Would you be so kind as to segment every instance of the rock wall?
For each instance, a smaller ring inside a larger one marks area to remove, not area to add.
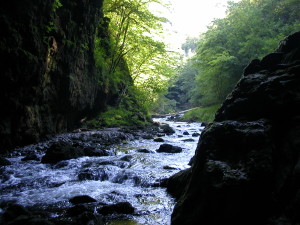
[[[278,49],[261,60],[253,60],[244,71],[244,75],[218,111],[214,122],[208,125],[201,135],[194,159],[192,167],[186,171],[174,176],[170,179],[168,189],[179,198],[172,215],[172,225],[186,224],[193,225],[247,224],[300,224],[300,218],[300,112],[300,31],[288,37],[282,41]]]
[[[111,97],[104,91],[100,89],[97,82],[101,73],[95,68],[94,51],[94,44],[96,35],[103,39],[108,37],[107,25],[101,11],[103,0],[21,0],[1,1],[0,16],[1,35],[0,40],[1,71],[0,82],[0,153],[7,151],[10,147],[28,144],[38,141],[47,135],[63,132],[74,128],[84,117],[103,109]],[[107,50],[107,41],[102,41],[103,47]]]

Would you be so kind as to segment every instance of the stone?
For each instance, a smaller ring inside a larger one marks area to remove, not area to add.
[[[39,161],[40,160],[38,156],[36,154],[32,153],[33,154],[30,154],[20,160],[24,161],[28,161],[30,160]]]
[[[201,135],[198,133],[194,133],[193,132],[192,137],[199,137]]]
[[[4,157],[0,157],[0,166],[6,166],[11,165],[11,162],[5,158]]]
[[[57,142],[55,142],[47,149],[46,153],[43,157],[42,159],[42,163],[56,163],[63,160],[67,160],[84,156],[84,151],[83,149],[79,147],[75,147],[71,144],[67,142],[61,141]]]
[[[79,171],[78,178],[80,181],[87,180],[96,180],[103,181],[108,180],[108,175],[105,169],[103,168],[99,168],[95,169],[89,168],[90,169],[86,169],[80,172]]]
[[[159,153],[165,152],[166,153],[178,153],[182,152],[182,148],[180,147],[175,146],[168,144],[164,144],[160,145],[160,146],[158,150],[155,150]]]
[[[155,137],[154,142],[164,142],[164,139],[162,138],[156,138]]]
[[[184,130],[183,135],[189,135],[189,132],[185,131]]]
[[[72,207],[67,210],[67,214],[70,216],[77,216],[85,212],[92,212],[84,205],[76,205]]]
[[[186,142],[195,142],[195,140],[191,138],[187,139],[184,139],[181,141]]]
[[[146,149],[138,149],[137,152],[144,153],[155,153],[153,151]]]
[[[96,211],[99,213],[103,215],[116,214],[133,214],[135,210],[135,208],[128,202],[120,202],[115,204],[104,206]]]
[[[171,128],[169,124],[164,124],[159,127],[163,130],[163,133],[166,133],[168,135],[174,134],[175,132],[175,131],[172,127]]]
[[[69,198],[69,202],[70,202],[75,205],[80,204],[88,203],[97,202],[97,200],[87,195],[79,195],[81,196],[76,196],[71,198],[70,200]]]
[[[262,68],[260,64],[260,60],[259,59],[255,59],[253,60],[246,66],[244,70],[243,75],[246,76],[250,74],[256,73],[260,71],[261,69],[262,71]]]

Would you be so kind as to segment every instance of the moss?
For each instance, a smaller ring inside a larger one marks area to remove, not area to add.
[[[190,120],[200,122],[211,122],[214,120],[215,114],[218,109],[221,106],[218,104],[210,106],[209,107],[192,109],[192,110],[184,114],[185,115],[181,118],[184,120]]]
[[[142,112],[135,111],[131,111],[121,106],[122,107],[109,107],[108,110],[98,115],[98,117],[94,119],[90,120],[85,123],[85,126],[89,128],[111,127],[143,127],[150,123],[149,122],[143,118],[141,118],[140,113]]]

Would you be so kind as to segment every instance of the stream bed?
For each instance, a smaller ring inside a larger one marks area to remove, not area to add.
[[[173,199],[160,184],[164,180],[183,169],[188,168],[188,164],[195,151],[200,134],[204,127],[199,123],[192,123],[167,121],[167,118],[156,118],[155,122],[168,124],[176,132],[170,135],[159,133],[151,138],[134,138],[129,136],[117,144],[110,144],[105,147],[108,154],[104,156],[85,156],[53,163],[41,163],[41,159],[45,153],[44,148],[52,142],[43,142],[18,149],[6,159],[12,164],[0,167],[0,214],[3,214],[7,206],[13,203],[18,204],[33,210],[43,210],[52,218],[59,218],[64,216],[73,205],[69,200],[76,196],[88,195],[97,201],[86,205],[94,214],[99,214],[103,206],[124,202],[129,203],[134,207],[134,213],[124,215],[114,214],[102,216],[104,223],[109,225],[126,224],[130,225],[139,224],[158,224],[165,225],[170,224],[170,218],[175,203]],[[57,137],[53,142],[58,139],[69,140],[92,135],[95,140],[97,136],[92,131],[88,132],[64,134]],[[183,148],[181,152],[175,153],[156,152],[163,143]],[[28,155],[32,150],[35,154],[36,158],[24,160],[24,155]],[[98,148],[104,148],[100,143]],[[160,136],[161,139],[153,140]],[[97,140],[92,142],[97,144]]]

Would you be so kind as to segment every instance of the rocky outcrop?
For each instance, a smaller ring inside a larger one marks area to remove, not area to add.
[[[253,60],[246,69],[244,75],[231,94],[227,98],[216,114],[215,121],[207,126],[201,135],[197,148],[190,174],[176,175],[170,179],[169,185],[185,183],[176,189],[175,196],[180,195],[172,216],[172,224],[204,224],[208,225],[231,224],[298,224],[300,220],[299,213],[300,207],[300,166],[300,70],[300,31],[286,38],[275,52],[268,55],[261,60]]]
[[[0,153],[5,151],[10,147],[36,142],[47,135],[59,133],[72,129],[78,125],[82,119],[104,109],[106,105],[114,102],[116,95],[100,87],[98,81],[101,77],[101,68],[96,68],[94,58],[95,38],[98,34],[104,52],[109,51],[107,23],[101,12],[102,0],[80,0],[76,1],[68,0],[26,0],[22,1],[12,0],[1,2],[0,15],[1,34],[0,39],[1,74],[0,79],[0,147]],[[122,65],[124,73],[127,74],[126,66]],[[122,80],[130,79],[129,75]]]

